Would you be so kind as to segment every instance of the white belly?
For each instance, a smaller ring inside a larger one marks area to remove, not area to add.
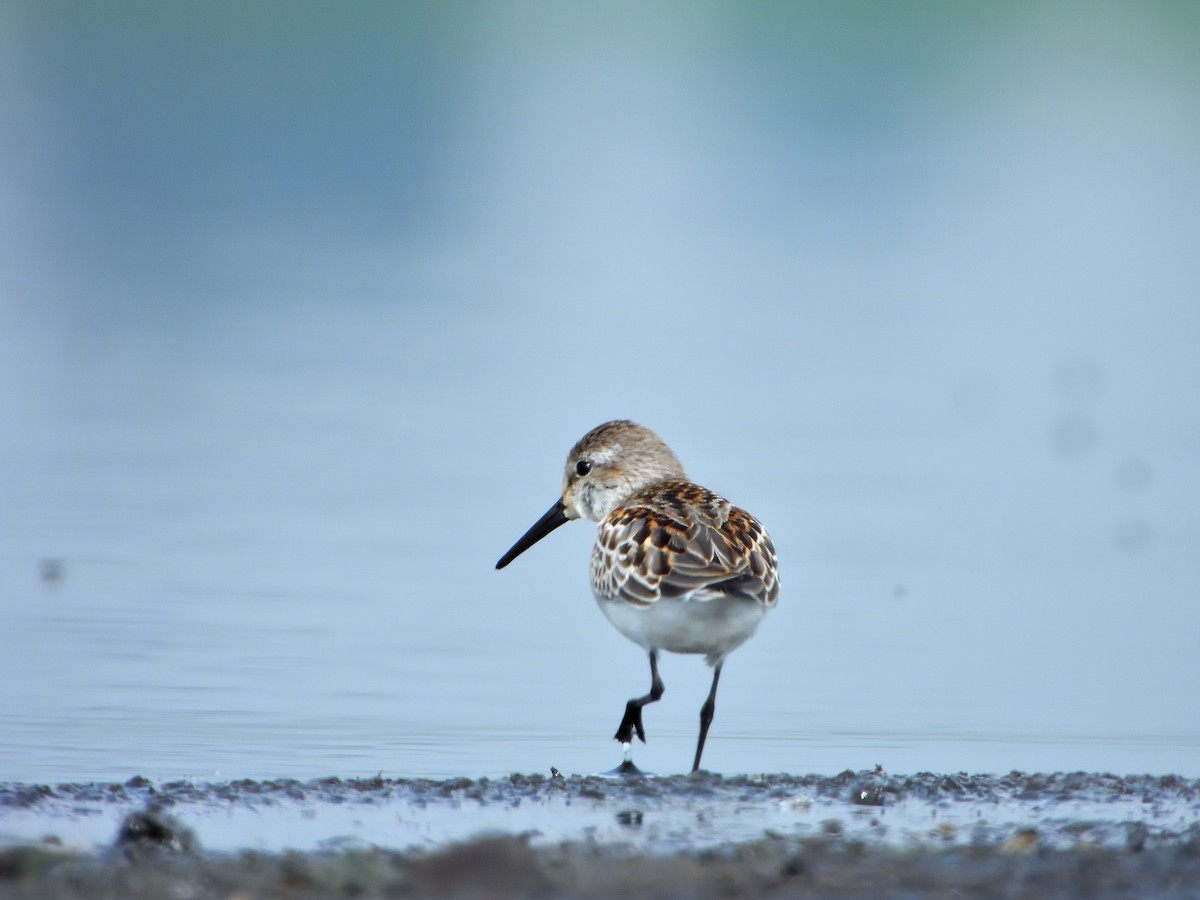
[[[683,654],[705,654],[710,665],[720,662],[730,652],[752,636],[766,612],[766,608],[756,601],[735,595],[725,595],[707,600],[662,598],[643,608],[620,599],[610,600],[596,598],[600,608],[608,619],[624,636],[648,650],[656,649]]]

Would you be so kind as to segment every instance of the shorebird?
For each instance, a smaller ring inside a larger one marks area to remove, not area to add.
[[[600,425],[581,438],[567,454],[561,497],[495,564],[499,570],[567,521],[585,518],[599,523],[591,558],[591,584],[599,608],[619,632],[648,652],[652,681],[648,694],[629,700],[614,738],[626,747],[626,762],[618,771],[637,771],[629,758],[633,735],[646,742],[641,708],[660,699],[666,689],[658,671],[658,653],[703,654],[714,672],[710,691],[700,711],[700,728],[692,769],[697,772],[712,719],[721,670],[727,655],[751,637],[767,612],[776,605],[779,589],[776,553],[767,531],[752,515],[689,480],[678,458],[656,433],[631,421],[617,420]]]

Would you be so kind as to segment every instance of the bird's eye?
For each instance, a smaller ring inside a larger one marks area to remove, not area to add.
[[[586,460],[579,460],[576,465],[575,470],[579,476],[585,476],[590,472],[592,465],[590,461]]]

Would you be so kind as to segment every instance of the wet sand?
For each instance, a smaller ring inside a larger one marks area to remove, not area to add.
[[[1173,777],[1074,774],[985,776],[846,772],[836,776],[678,776],[642,779],[529,776],[441,781],[384,779],[155,784],[137,777],[123,784],[0,785],[0,897],[124,897],[493,896],[587,897],[632,894],[677,897],[735,896],[902,897],[954,894],[966,897],[1194,897],[1200,895],[1200,781]]]

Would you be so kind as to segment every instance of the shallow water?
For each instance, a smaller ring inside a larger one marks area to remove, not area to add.
[[[596,612],[586,583],[589,526],[564,528],[499,574],[493,562],[554,499],[565,450],[598,421],[627,415],[660,430],[696,479],[753,511],[771,530],[783,566],[781,606],[727,665],[704,764],[718,772],[1082,770],[1200,775],[1200,653],[1200,426],[1188,393],[1200,380],[1197,234],[1200,142],[1192,110],[1198,76],[1186,5],[1171,11],[991,21],[724,19],[706,12],[686,30],[656,19],[620,57],[628,31],[615,20],[530,24],[514,9],[481,21],[398,22],[379,10],[291,31],[225,21],[58,20],[26,9],[3,32],[8,107],[30,142],[4,152],[0,315],[0,776],[22,782],[345,777],[492,777],[513,771],[597,772],[618,761],[611,738],[627,698],[647,689],[646,660]],[[666,697],[647,711],[641,766],[671,774],[687,768],[709,675],[697,658],[665,658]],[[245,35],[243,69],[203,66],[229,35]],[[389,91],[393,119],[354,85]],[[379,34],[406,35],[401,54]]]
[[[616,779],[514,775],[496,780],[400,781],[387,779],[154,784],[0,785],[0,873],[6,896],[36,898],[125,897],[275,895],[591,897],[645,894],[668,897],[789,896],[856,898],[929,896],[1192,897],[1200,880],[1200,783],[1186,779],[1075,774],[984,776],[845,772],[837,776],[688,777]]]
[[[1075,774],[984,776],[923,774],[910,776],[846,772],[834,777],[784,775],[725,778],[711,775],[624,779],[514,775],[496,780],[398,781],[386,779],[153,784],[141,778],[128,783],[48,786],[0,785],[0,836],[6,843],[37,842],[49,835],[74,850],[95,851],[111,847],[126,815],[148,809],[169,813],[176,826],[191,830],[201,849],[212,852],[435,847],[492,833],[526,835],[536,846],[583,841],[656,853],[695,852],[773,837],[784,840],[832,837],[840,841],[905,850],[956,847],[1001,847],[1014,840],[1045,849],[1155,847],[1200,839],[1200,782],[1176,778]]]

